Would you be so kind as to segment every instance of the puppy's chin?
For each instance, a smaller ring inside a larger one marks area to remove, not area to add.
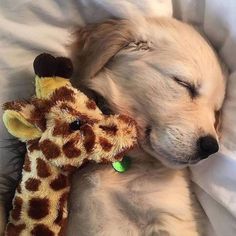
[[[190,157],[186,157],[186,160],[177,159],[175,155],[163,149],[158,148],[154,148],[150,141],[150,140],[147,136],[145,139],[139,142],[140,146],[143,150],[145,152],[152,156],[154,158],[158,160],[165,166],[169,168],[176,169],[182,169],[188,166],[193,165],[199,162],[199,159],[191,158],[191,155]]]
[[[144,151],[150,155],[154,158],[158,160],[165,166],[169,168],[176,169],[182,169],[188,166],[190,164],[186,161],[182,161],[178,160],[173,156],[163,152],[154,150],[152,147],[146,144],[142,144],[141,146],[143,150]]]

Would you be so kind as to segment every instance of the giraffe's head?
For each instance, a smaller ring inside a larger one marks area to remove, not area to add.
[[[80,166],[85,160],[93,160],[96,162],[111,161],[116,161],[121,159],[124,152],[133,147],[136,143],[137,133],[135,121],[124,115],[117,115],[109,116],[103,115],[94,102],[77,89],[73,88],[68,79],[72,74],[72,64],[69,59],[60,57],[56,58],[48,54],[42,54],[34,60],[34,67],[36,75],[35,83],[36,87],[36,96],[29,101],[19,101],[9,102],[4,105],[4,110],[3,120],[8,131],[14,136],[25,142],[36,140],[37,147],[42,153],[45,158],[56,165],[65,169]]]

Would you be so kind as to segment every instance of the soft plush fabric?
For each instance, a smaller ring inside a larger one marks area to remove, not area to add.
[[[7,225],[6,230],[6,236],[19,235],[23,236],[28,235],[64,235],[68,214],[67,203],[71,186],[71,175],[86,162],[90,161],[101,164],[110,163],[121,163],[125,152],[133,148],[137,143],[137,123],[129,117],[124,115],[103,115],[93,100],[89,99],[85,94],[72,86],[70,79],[73,69],[72,63],[70,59],[63,57],[56,58],[49,54],[44,53],[39,55],[34,61],[36,95],[28,101],[20,100],[7,102],[3,106],[3,122],[8,131],[15,137],[26,143],[27,151],[22,172],[22,177],[14,196],[13,205]]]
[[[87,23],[101,21],[109,16],[136,17],[140,14],[151,16],[161,15],[172,16],[171,0],[119,0],[115,1],[105,0],[57,0],[53,1],[45,0],[37,1],[29,0],[17,1],[9,0],[0,2],[0,50],[1,54],[0,63],[0,84],[1,88],[0,103],[18,98],[30,97],[33,91],[31,62],[36,55],[43,51],[47,51],[54,54],[63,55],[68,55],[68,45],[71,41],[70,34],[75,27]],[[235,58],[236,52],[236,0],[173,0],[173,11],[175,17],[198,26],[203,30],[208,38],[217,49],[220,55],[230,70],[228,85],[227,98],[225,102],[223,116],[223,128],[220,152],[196,166],[191,168],[199,199],[211,222],[213,229],[209,235],[224,236],[236,235],[236,133],[236,62]],[[8,189],[7,185],[12,185],[12,170],[21,163],[9,149],[1,148],[0,173],[0,200],[5,196]],[[9,145],[9,136],[1,124],[0,130],[1,136],[0,147]]]

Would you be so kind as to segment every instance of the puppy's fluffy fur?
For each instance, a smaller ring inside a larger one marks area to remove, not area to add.
[[[129,154],[133,162],[131,169],[124,174],[115,173],[110,166],[99,167],[89,166],[76,174],[74,181],[74,191],[72,195],[70,220],[68,227],[68,235],[107,235],[111,236],[130,235],[161,235],[182,236],[205,235],[203,225],[199,222],[205,218],[189,188],[189,173],[185,170],[173,170],[198,162],[201,157],[198,152],[198,138],[209,135],[217,140],[217,115],[222,105],[225,88],[225,80],[219,63],[212,49],[200,35],[190,26],[173,19],[159,18],[157,19],[144,19],[137,23],[124,20],[111,20],[100,24],[88,26],[79,30],[73,49],[76,66],[78,67],[78,76],[74,83],[88,91],[92,91],[104,98],[113,112],[128,114],[136,119],[138,123],[140,135],[139,142],[141,148]]]

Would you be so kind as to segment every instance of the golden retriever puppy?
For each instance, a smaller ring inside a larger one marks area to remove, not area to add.
[[[102,108],[107,113],[107,106],[111,112],[127,114],[136,119],[138,123],[140,136],[139,141],[140,148],[129,153],[132,163],[130,169],[124,173],[117,173],[109,166],[89,166],[77,173],[74,179],[74,188],[71,198],[70,220],[68,226],[68,235],[129,236],[191,236],[206,235],[203,224],[199,223],[206,220],[189,187],[190,177],[186,169],[181,169],[196,163],[218,151],[219,147],[217,132],[218,115],[223,102],[225,91],[225,80],[216,55],[206,41],[190,26],[173,19],[166,18],[145,19],[138,22],[123,20],[112,20],[99,24],[86,26],[77,32],[77,39],[73,47],[75,61],[78,71],[75,83],[86,91],[95,93]]]

